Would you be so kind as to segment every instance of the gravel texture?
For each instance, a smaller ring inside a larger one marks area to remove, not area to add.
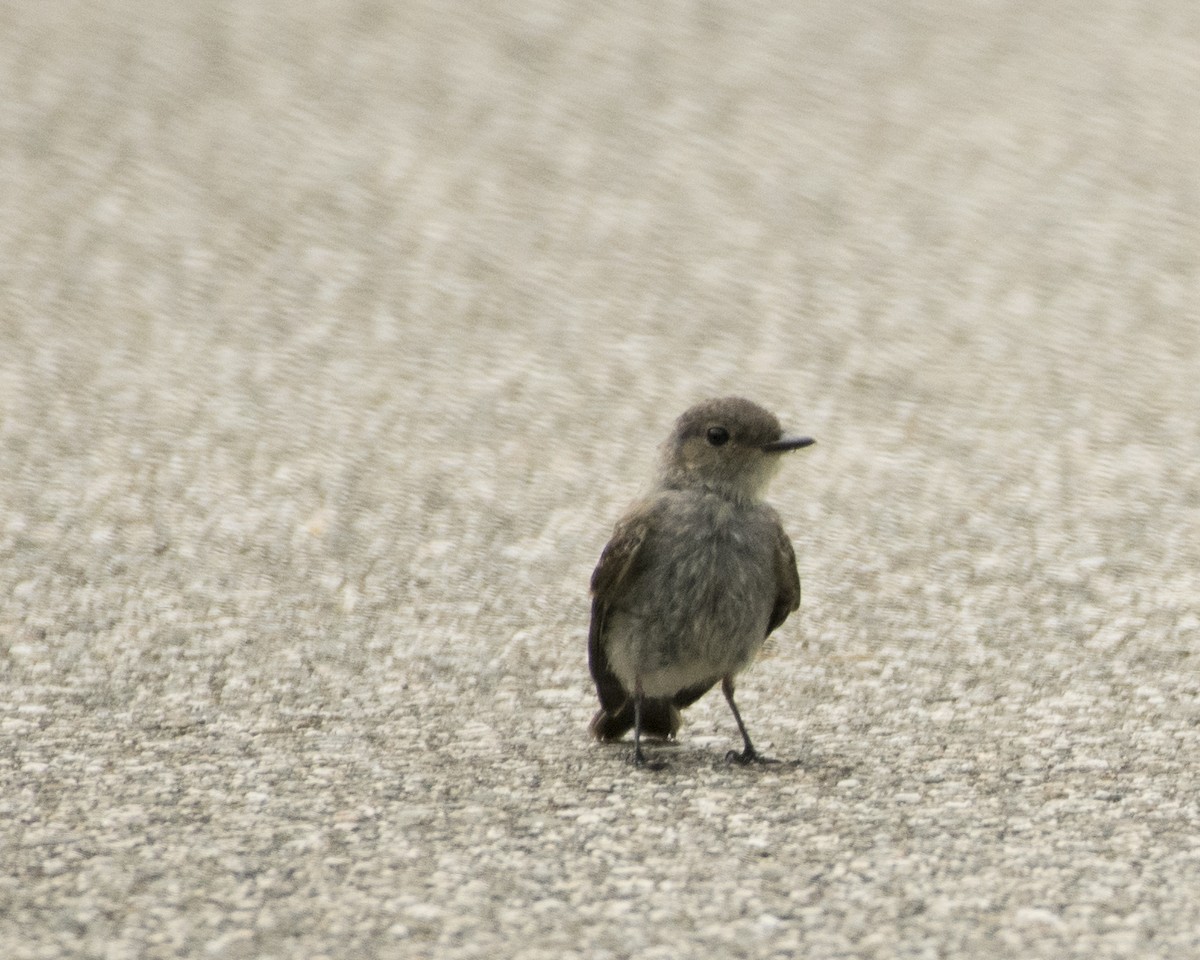
[[[1192,0],[865,0],[565,3],[48,1],[0,10],[0,769],[0,954],[7,958],[831,958],[1200,958],[1200,15]],[[672,418],[697,398],[747,394],[820,442],[789,460],[772,491],[799,553],[805,602],[742,681],[738,698],[757,746],[781,764],[744,770],[721,762],[737,735],[719,695],[695,705],[663,772],[632,770],[625,747],[588,742],[587,579],[615,518],[641,489]]]

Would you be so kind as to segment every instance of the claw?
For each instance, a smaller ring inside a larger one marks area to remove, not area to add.
[[[746,766],[753,763],[766,765],[780,763],[775,759],[762,756],[752,749],[740,752],[731,750],[726,754],[725,759],[727,763],[735,763],[739,765]]]

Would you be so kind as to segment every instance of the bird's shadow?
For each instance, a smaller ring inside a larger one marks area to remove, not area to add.
[[[822,783],[836,783],[851,776],[859,765],[848,762],[843,758],[816,753],[805,748],[797,755],[786,757],[770,755],[748,762],[741,762],[734,751],[725,752],[705,746],[686,746],[678,741],[655,741],[643,745],[644,763],[639,765],[634,762],[632,746],[628,741],[619,744],[624,762],[634,769],[650,774],[691,774],[704,769],[734,772],[750,776],[767,775],[805,774]]]

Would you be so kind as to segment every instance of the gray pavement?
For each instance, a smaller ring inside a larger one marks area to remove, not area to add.
[[[1200,13],[1190,0],[661,3],[69,2],[56,0],[0,10],[0,952],[5,958],[219,958],[1200,957]],[[638,772],[584,732],[595,701],[585,667],[586,580],[613,521],[642,485],[670,420],[695,399],[745,393],[820,443],[789,463],[772,490],[800,556],[805,602],[741,682],[739,699],[757,746],[783,763],[747,770],[721,763],[737,734],[719,696],[695,705],[663,772]]]

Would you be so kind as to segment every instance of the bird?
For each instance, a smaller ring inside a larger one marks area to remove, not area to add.
[[[734,698],[736,676],[750,664],[765,641],[800,605],[801,589],[794,549],[777,511],[762,498],[785,453],[813,445],[814,438],[785,434],[775,414],[743,397],[725,397],[699,402],[680,415],[663,446],[654,485],[617,522],[592,574],[588,658],[600,705],[588,728],[599,742],[618,741],[633,729],[633,764],[646,767],[642,738],[673,740],[681,724],[681,712],[719,683],[744,743],[741,752],[730,750],[725,760],[738,763],[771,762],[756,752]]]

